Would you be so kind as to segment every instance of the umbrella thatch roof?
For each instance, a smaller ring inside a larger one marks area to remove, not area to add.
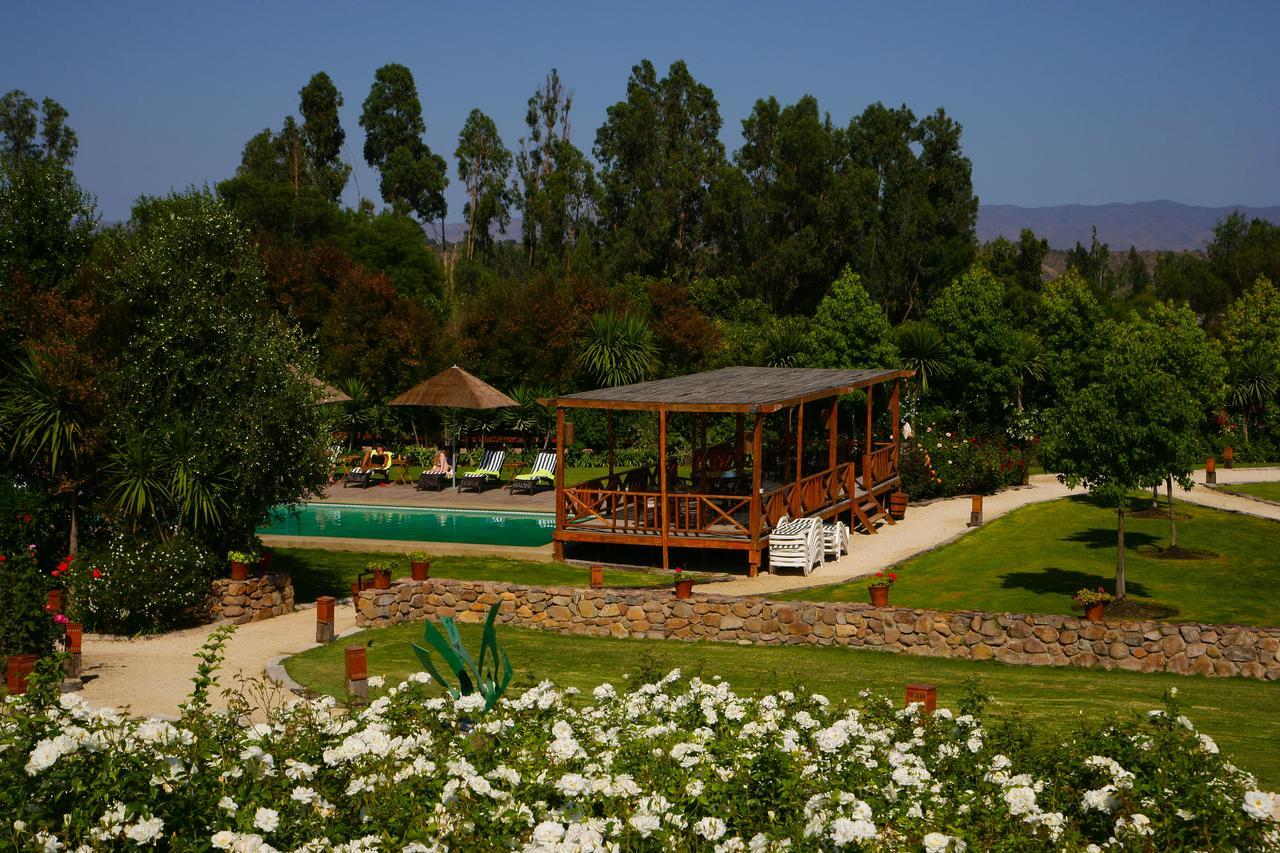
[[[390,405],[434,406],[475,409],[488,409],[517,405],[515,400],[464,370],[455,365],[435,376],[422,382],[390,401]]]

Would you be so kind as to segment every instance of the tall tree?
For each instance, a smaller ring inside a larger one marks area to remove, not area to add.
[[[1093,225],[1091,233],[1091,243],[1087,249],[1078,241],[1073,249],[1067,252],[1067,267],[1076,271],[1092,288],[1097,299],[1104,305],[1109,302],[1115,291],[1115,278],[1110,267],[1110,244],[1099,242],[1097,235],[1097,228]]]
[[[940,109],[920,121],[906,105],[894,110],[875,102],[850,123],[846,136],[850,154],[850,167],[860,170],[869,193],[864,202],[874,214],[860,241],[857,266],[895,318],[906,319],[925,308],[935,294],[968,268],[975,254],[975,230],[978,202],[972,188],[971,163],[960,150],[961,126]]]
[[[345,140],[345,132],[340,121],[339,110],[344,104],[343,97],[327,74],[322,71],[315,73],[299,92],[300,110],[303,120],[301,131],[304,140],[309,168],[313,181],[330,201],[337,202],[349,178],[351,167],[341,160],[341,150]]]
[[[806,366],[824,368],[890,368],[899,362],[893,329],[882,307],[870,297],[856,274],[846,268],[841,277],[834,282],[828,294],[820,303],[806,335],[804,350]]]
[[[0,152],[16,160],[42,159],[46,162],[69,166],[75,155],[78,145],[77,135],[65,122],[70,113],[58,102],[46,96],[40,106],[43,115],[38,115],[36,102],[22,91],[15,89],[0,97]]]
[[[479,109],[473,109],[460,133],[455,155],[458,161],[458,175],[467,189],[468,201],[464,208],[464,215],[467,221],[466,256],[472,259],[477,244],[482,250],[492,247],[491,225],[496,224],[503,233],[510,221],[511,193],[507,181],[512,165],[512,155],[503,144],[494,121]]]
[[[369,94],[364,102],[360,123],[367,133],[363,150],[366,162],[380,172],[380,189],[383,196],[396,210],[414,212],[424,224],[441,219],[440,237],[443,244],[443,218],[448,210],[443,191],[448,185],[447,166],[443,158],[433,154],[422,138],[426,129],[417,88],[410,70],[404,65],[393,63],[378,68]]]
[[[1232,304],[1223,317],[1221,331],[1225,356],[1231,369],[1232,381],[1230,401],[1242,418],[1245,443],[1250,441],[1250,423],[1274,408],[1278,401],[1275,389],[1280,373],[1280,290],[1268,279],[1261,277]]]
[[[530,267],[561,264],[568,269],[595,216],[596,179],[593,164],[570,140],[570,114],[574,95],[564,87],[557,70],[553,68],[529,99],[526,117],[527,135],[520,139],[520,148],[516,160],[517,182],[512,191],[522,215],[522,237]]]
[[[718,104],[711,89],[695,79],[682,59],[672,63],[666,76],[659,79],[651,62],[645,60],[633,67],[627,85],[627,98],[608,108],[606,121],[597,132],[594,152],[601,165],[601,219],[619,270],[657,276],[672,275],[687,277],[700,268],[707,247],[702,226],[709,184],[724,161],[724,148],[718,137],[721,126]]]

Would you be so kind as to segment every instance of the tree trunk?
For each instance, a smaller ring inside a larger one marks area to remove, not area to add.
[[[1170,531],[1170,544],[1171,548],[1177,548],[1178,544],[1177,537],[1177,530],[1174,503],[1172,488],[1172,476],[1166,478],[1169,509]]]
[[[1159,487],[1158,484],[1153,486],[1151,508],[1153,512],[1158,511],[1158,495]]]
[[[74,556],[78,554],[78,496],[77,491],[73,490],[71,494],[70,517],[69,547],[68,551],[69,555]]]
[[[1248,414],[1243,412],[1242,416],[1243,436],[1245,445],[1250,444],[1249,435],[1249,431]]]
[[[1117,598],[1124,598],[1126,594],[1125,577],[1125,531],[1124,522],[1125,518],[1124,507],[1125,497],[1121,496],[1117,507],[1118,519],[1117,542],[1117,567],[1115,583],[1115,594]]]

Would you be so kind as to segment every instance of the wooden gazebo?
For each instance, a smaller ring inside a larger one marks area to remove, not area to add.
[[[556,557],[563,560],[565,542],[661,548],[661,566],[669,568],[671,548],[713,548],[747,552],[750,576],[755,576],[767,552],[769,534],[781,517],[817,516],[827,520],[846,515],[850,524],[872,533],[878,520],[893,521],[887,512],[888,494],[899,486],[899,400],[901,379],[911,375],[910,371],[737,367],[574,394],[548,401],[557,414],[556,523],[554,538]],[[572,441],[565,409],[603,409],[608,417],[608,475],[571,487],[564,486],[565,446]],[[614,414],[618,411],[644,411],[657,413],[659,462],[623,471],[615,470]],[[681,478],[675,461],[668,458],[668,419],[682,412],[693,418],[690,476]],[[851,412],[851,429],[840,431],[839,397],[860,391],[866,395],[865,432],[860,414]],[[734,440],[708,447],[708,417],[735,418]],[[875,385],[893,383],[880,399],[888,421],[875,436]],[[766,450],[766,430],[774,440]]]

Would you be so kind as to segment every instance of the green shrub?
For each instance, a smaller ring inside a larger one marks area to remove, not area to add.
[[[138,538],[128,534],[115,533],[100,544],[86,549],[75,563],[69,577],[69,614],[85,625],[86,630],[119,634],[157,633],[198,623],[206,616],[212,580],[221,574],[223,561],[187,534],[180,533],[165,541],[157,542]]]
[[[0,551],[0,656],[34,653],[42,656],[50,652],[60,630],[53,617],[44,610],[47,592],[54,587],[53,580],[38,567],[35,549],[22,547],[11,552]]]
[[[1003,487],[1022,482],[1027,463],[1020,450],[1001,441],[961,435],[931,426],[911,438],[903,441],[900,469],[904,490],[915,500],[969,494],[991,494]]]

